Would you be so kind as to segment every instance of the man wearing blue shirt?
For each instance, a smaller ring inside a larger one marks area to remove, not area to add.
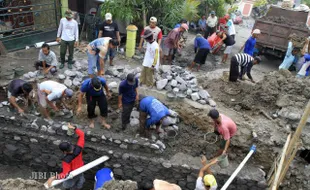
[[[201,34],[197,34],[197,35],[194,42],[195,54],[197,51],[197,49],[199,49],[197,54],[196,55],[194,60],[189,68],[189,70],[193,70],[192,69],[195,65],[197,63],[199,64],[197,70],[198,72],[199,70],[201,65],[205,63],[207,56],[211,49],[211,47],[207,39],[204,38]]]
[[[145,128],[149,129],[152,125],[156,125],[156,131],[159,132],[160,125],[165,126],[169,126],[171,123],[170,119],[167,117],[171,115],[167,107],[160,102],[160,101],[155,98],[151,96],[149,96],[143,97],[142,94],[139,98],[140,103],[139,107],[140,115],[140,134],[148,136],[148,134],[145,134]],[[147,118],[148,114],[149,116],[148,120]]]
[[[201,18],[200,20],[199,18],[198,25],[200,29],[200,31],[205,32],[207,26],[206,25],[206,17],[204,14]]]
[[[259,29],[254,29],[256,30],[253,30],[252,36],[249,38],[241,49],[241,51],[244,47],[244,53],[246,53],[251,56],[253,56],[256,43],[256,40],[261,33]]]
[[[80,90],[81,92],[78,99],[78,107],[77,114],[80,114],[81,110],[82,100],[85,93],[86,95],[87,108],[88,116],[89,120],[90,118],[90,123],[89,127],[94,129],[94,118],[96,118],[95,111],[96,105],[98,104],[100,111],[101,118],[101,122],[102,126],[108,129],[110,128],[110,125],[106,123],[105,117],[107,117],[108,111],[107,100],[104,92],[104,88],[108,97],[112,97],[106,84],[106,80],[100,77],[94,77],[90,79],[87,79],[83,82]]]
[[[119,109],[122,109],[122,129],[125,130],[127,126],[130,122],[130,116],[136,101],[138,101],[139,98],[137,90],[138,88],[138,79],[136,79],[134,74],[131,73],[127,75],[127,79],[121,82],[119,86],[118,106]]]
[[[97,171],[96,175],[95,176],[95,190],[102,188],[106,182],[113,180],[114,178],[112,170],[109,168],[102,168],[101,170]]]

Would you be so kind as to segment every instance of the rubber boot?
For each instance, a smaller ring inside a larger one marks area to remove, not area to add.
[[[64,63],[61,63],[60,67],[59,65],[59,69],[63,69],[64,67]]]
[[[72,64],[70,63],[68,63],[68,69],[72,69]]]

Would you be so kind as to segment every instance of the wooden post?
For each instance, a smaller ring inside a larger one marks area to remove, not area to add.
[[[291,137],[291,134],[289,134],[287,138],[287,140],[284,146],[281,156],[280,162],[277,169],[276,173],[274,174],[275,176],[273,183],[272,190],[277,190],[279,178],[280,178],[280,173],[281,175],[283,165],[285,158],[288,146],[289,146]]]

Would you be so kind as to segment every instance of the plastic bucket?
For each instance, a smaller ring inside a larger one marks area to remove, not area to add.
[[[175,130],[168,130],[166,133],[167,139],[175,140],[175,139],[178,134],[179,133]]]
[[[176,95],[172,92],[167,92],[166,95],[167,100],[170,101],[174,101],[176,99]]]
[[[22,68],[15,68],[14,70],[16,75],[18,76],[22,76],[24,73],[24,69]]]
[[[204,140],[209,144],[213,144],[216,143],[218,139],[218,135],[217,135],[213,132],[208,132],[210,133],[206,133],[204,136]]]
[[[221,168],[225,168],[229,166],[229,163],[227,154],[223,154],[225,155],[220,155],[222,156],[218,157],[218,164]]]

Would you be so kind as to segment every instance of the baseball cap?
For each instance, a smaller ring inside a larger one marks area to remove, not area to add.
[[[72,97],[73,95],[73,90],[67,88],[65,91],[66,96],[68,97]]]
[[[215,11],[211,11],[210,15],[211,13],[211,15],[215,15]]]
[[[218,119],[219,117],[219,112],[215,109],[213,109],[209,111],[208,116],[212,118],[213,119]]]
[[[150,20],[150,22],[153,22],[157,23],[157,18],[155,17],[151,17]]]
[[[66,10],[65,15],[65,17],[69,18],[73,18],[73,14],[71,10]]]
[[[217,184],[216,181],[215,177],[213,175],[209,174],[208,174],[204,176],[203,181],[205,186],[213,187],[214,186]]]
[[[126,79],[129,85],[135,85],[135,75],[132,73],[131,73],[127,75],[127,79]]]
[[[91,79],[91,84],[95,91],[100,91],[102,89],[102,85],[100,80],[98,79],[100,78],[94,77]]]
[[[145,30],[144,33],[144,35],[142,35],[142,38],[147,38],[153,35],[153,32],[150,30]]]
[[[112,20],[112,14],[110,13],[106,13],[105,16],[105,20]]]
[[[68,142],[61,142],[63,143],[59,144],[59,149],[62,151],[70,152],[72,149],[72,147],[70,143]]]
[[[253,34],[261,34],[261,31],[258,29],[254,29],[252,33]]]
[[[181,25],[182,29],[183,27],[187,32],[189,28],[187,24],[183,23]]]

